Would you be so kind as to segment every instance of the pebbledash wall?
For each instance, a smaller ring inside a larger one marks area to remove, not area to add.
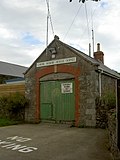
[[[102,94],[104,94],[106,89],[105,85],[106,87],[107,85],[107,90],[112,90],[110,91],[116,92],[116,84],[117,76],[112,76],[109,74],[105,74],[102,69],[106,69],[106,68],[102,62],[97,61],[102,59],[96,58],[100,56],[98,56],[94,57],[97,59],[92,58],[72,47],[60,41],[58,37],[56,36],[55,38],[50,44],[36,60],[25,73],[25,91],[26,97],[30,100],[29,107],[26,108],[25,115],[25,120],[28,122],[35,123],[39,123],[41,120],[40,107],[40,81],[50,81],[74,79],[75,85],[74,91],[75,91],[75,126],[84,126],[95,127],[96,125],[96,98]],[[99,68],[100,64],[104,68]],[[102,58],[104,58],[103,56],[103,52],[99,51],[102,53]],[[110,84],[115,84],[111,86]]]

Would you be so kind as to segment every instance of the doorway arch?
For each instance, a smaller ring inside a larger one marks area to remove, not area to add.
[[[37,71],[36,74],[36,105],[35,120],[37,124],[40,120],[40,78],[41,78],[47,75],[54,73],[68,73],[73,75],[75,80],[75,126],[79,127],[80,111],[80,86],[79,88],[80,84],[79,79],[80,73],[80,69],[79,67],[75,67],[71,65],[53,65],[55,66],[50,66]]]

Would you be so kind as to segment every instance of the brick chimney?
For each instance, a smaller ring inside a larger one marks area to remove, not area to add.
[[[94,58],[98,61],[102,62],[104,65],[104,54],[101,50],[100,52],[100,43],[98,43],[97,46],[97,50],[98,51],[94,52]]]

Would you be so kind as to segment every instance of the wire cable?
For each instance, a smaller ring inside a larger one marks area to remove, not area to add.
[[[48,53],[48,43],[49,29],[49,19],[50,21],[51,27],[53,35],[54,37],[54,32],[52,20],[50,12],[49,4],[49,0],[46,0],[47,8],[47,27],[46,40],[46,57]]]
[[[93,17],[97,8],[99,4],[99,2],[96,7],[93,9],[91,9],[91,26],[92,30],[91,28],[92,34],[92,50],[94,56],[95,41],[94,27],[94,22]]]
[[[88,36],[90,42],[90,34],[89,23],[88,16],[86,2],[85,4],[85,8],[86,18],[87,24]]]
[[[73,19],[71,24],[68,29],[68,30],[65,35],[63,39],[64,41],[67,36],[70,30],[73,25],[78,14],[82,6],[82,3],[78,9],[77,13],[76,13],[74,18]]]
[[[50,19],[50,22],[53,35],[54,37],[54,30],[52,20],[50,12],[49,0],[46,0],[47,7],[48,11],[48,19]]]

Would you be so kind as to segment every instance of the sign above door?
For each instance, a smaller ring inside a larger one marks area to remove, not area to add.
[[[49,61],[41,62],[36,63],[36,67],[41,67],[54,65],[61,64],[71,63],[76,62],[76,57],[71,57],[69,58],[61,59],[53,60]]]

